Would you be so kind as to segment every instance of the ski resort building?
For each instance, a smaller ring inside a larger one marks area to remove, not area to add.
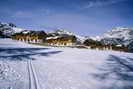
[[[91,49],[102,50],[109,50],[122,51],[127,52],[128,50],[128,48],[126,46],[122,45],[108,44],[103,43],[99,41],[96,41],[91,39],[87,39],[84,43],[85,46],[89,46],[87,47]]]
[[[65,36],[60,36],[48,37],[46,38],[45,43],[47,43],[47,45],[54,46],[71,46],[75,45],[76,39],[76,37],[71,35],[72,36],[68,35],[63,35]]]
[[[14,34],[13,36],[12,34],[12,39],[21,41],[31,43],[40,43],[44,41],[46,39],[47,35],[44,31],[22,31],[24,32]]]

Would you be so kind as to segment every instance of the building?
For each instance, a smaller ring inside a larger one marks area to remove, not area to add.
[[[30,31],[26,30],[24,31],[20,32],[22,33],[17,33],[13,35],[12,34],[12,39],[21,41],[31,43],[40,43],[44,41],[46,39],[47,35],[44,31]]]
[[[71,35],[61,35],[59,36],[51,36],[46,38],[45,42],[47,45],[54,46],[71,46],[75,45],[76,39],[76,37]]]
[[[97,41],[90,39],[88,39],[84,41],[86,42],[82,43],[86,46],[89,46],[87,47],[91,49],[104,50],[110,50],[121,51],[128,52],[128,48],[126,46],[122,45],[117,45],[109,44],[105,44],[99,41]]]

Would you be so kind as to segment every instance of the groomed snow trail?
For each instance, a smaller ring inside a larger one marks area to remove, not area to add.
[[[27,63],[28,67],[29,79],[29,89],[41,89],[39,84],[38,80],[35,69],[34,68],[31,60],[28,60]]]

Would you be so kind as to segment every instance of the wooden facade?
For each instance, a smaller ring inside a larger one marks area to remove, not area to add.
[[[12,39],[21,41],[31,43],[39,43],[43,42],[44,38],[45,40],[47,36],[45,32],[41,31],[29,31],[31,32],[23,33],[24,32],[14,34],[13,36],[12,34]]]
[[[53,37],[49,37],[45,39],[47,40],[45,41],[48,45],[55,46],[73,46],[74,45],[76,41],[76,37],[74,36],[57,36]]]
[[[42,31],[32,31],[28,32],[25,32],[17,33],[13,35],[12,34],[12,39],[21,41],[31,43],[44,43],[51,46],[70,46],[74,45],[76,41],[76,37],[71,35],[60,35],[56,36],[48,35],[44,32]]]
[[[75,36],[71,35],[61,34],[63,35],[55,34],[47,34],[43,31],[28,31],[30,32],[26,31],[28,32],[24,31],[26,32],[17,33],[13,35],[12,34],[12,39],[21,41],[31,43],[44,43],[49,46],[70,46],[75,47],[73,46],[77,47],[76,46],[79,48],[87,48],[99,50],[110,50],[121,51],[128,52],[128,48],[126,46],[122,45],[121,45],[105,44],[100,41],[97,41],[90,39],[85,40],[83,44],[78,46],[76,45],[77,39]]]
[[[84,43],[85,46],[89,46],[87,47],[91,49],[104,50],[108,50],[121,51],[128,52],[128,48],[126,46],[122,45],[116,45],[108,44],[104,44],[99,41],[95,41],[90,39],[88,41],[87,39]]]

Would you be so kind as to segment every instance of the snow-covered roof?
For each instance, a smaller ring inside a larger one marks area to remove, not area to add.
[[[47,37],[46,40],[53,39],[61,38],[59,37],[61,36],[56,36],[54,37]]]

